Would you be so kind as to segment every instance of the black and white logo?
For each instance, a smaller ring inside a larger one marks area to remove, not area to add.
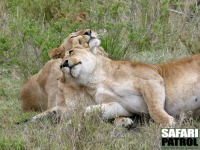
[[[161,130],[161,148],[164,149],[178,149],[176,148],[185,149],[200,149],[199,134],[199,130],[197,129],[176,129],[168,128],[164,128],[162,129]]]

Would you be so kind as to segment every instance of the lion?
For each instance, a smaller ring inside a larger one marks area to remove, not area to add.
[[[71,49],[73,44],[73,38],[78,36],[81,35],[85,38],[86,41],[78,41],[80,45],[80,42],[87,43],[92,39],[98,38],[98,34],[93,31],[89,29],[85,29],[87,30],[82,30],[73,33],[68,36],[61,45],[60,47],[53,49],[48,52],[49,55],[52,59],[46,63],[44,67],[38,73],[34,75],[27,81],[25,83],[22,87],[20,91],[20,97],[19,97],[23,111],[44,111],[48,109],[50,109],[56,106],[56,100],[55,102],[57,92],[58,90],[58,79],[62,77],[62,72],[60,69],[60,65],[65,54],[65,52]],[[104,48],[99,47],[98,54],[106,56],[104,57],[108,57],[107,53],[102,49]],[[73,91],[71,91],[71,85],[69,85],[68,88],[69,91],[68,94],[69,97],[73,97]],[[83,45],[86,46],[88,45]]]
[[[92,98],[86,91],[86,90],[83,86],[79,85],[70,78],[72,78],[70,74],[63,76],[58,81],[58,87],[56,92],[56,99],[53,101],[56,103],[54,107],[45,111],[45,112],[39,114],[31,118],[31,122],[36,122],[45,118],[49,118],[53,119],[54,122],[61,122],[59,121],[63,119],[63,116],[67,117],[68,119],[72,116],[71,115],[75,108],[76,104],[80,103],[80,98],[82,98],[86,99],[86,104],[87,106],[96,105],[95,101]],[[108,58],[106,57],[108,56],[104,54],[104,52],[100,46],[100,40],[96,38],[94,38],[90,39],[89,43],[84,43],[85,39],[81,36],[76,36],[78,37],[73,38],[72,47],[75,48],[83,49],[86,48],[97,55]],[[130,118],[124,117],[116,117],[113,123],[117,126],[122,126],[126,127],[130,126],[133,122]],[[69,50],[66,55],[72,55],[73,51]],[[64,63],[59,67],[62,68],[67,64]]]
[[[70,54],[65,56],[62,63],[62,70],[66,78],[71,74],[72,81],[84,87],[87,92],[95,101],[96,105],[87,106],[85,114],[86,115],[92,112],[96,109],[100,109],[102,113],[101,114],[103,119],[109,119],[122,116],[131,116],[134,114],[143,114],[141,113],[149,114],[152,119],[157,123],[163,126],[171,126],[175,125],[175,117],[187,111],[192,111],[195,117],[199,117],[200,107],[200,54],[166,63],[153,65],[147,64],[141,62],[121,61],[112,60],[98,55],[93,51],[86,48],[75,48],[71,50]]]

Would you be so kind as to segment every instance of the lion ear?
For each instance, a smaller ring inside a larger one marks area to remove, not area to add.
[[[64,47],[57,47],[59,48],[55,48],[49,51],[48,50],[48,54],[51,59],[64,58],[65,51]]]

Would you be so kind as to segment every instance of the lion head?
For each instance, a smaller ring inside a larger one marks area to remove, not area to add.
[[[102,52],[100,48],[99,50],[99,46],[100,42],[99,39],[90,39],[89,44],[88,42],[88,47],[84,45],[85,43],[80,42],[81,40],[84,41],[83,38],[86,38],[82,36],[78,36],[74,38],[72,42],[75,43],[70,51],[66,52],[65,56],[61,65],[62,66],[60,66],[65,75],[71,74],[70,75],[74,78],[78,78],[80,74],[84,72],[84,74],[90,74],[95,69],[96,61],[96,55],[99,55],[99,57],[108,57],[100,53]],[[85,41],[87,41],[86,39]]]
[[[49,57],[53,59],[62,58],[64,58],[65,54],[65,51],[67,51],[71,49],[72,47],[72,43],[73,45],[72,41],[74,40],[71,40],[75,37],[79,36],[79,35],[83,36],[88,44],[90,43],[90,47],[93,47],[98,44],[100,45],[100,43],[93,43],[92,41],[96,41],[97,42],[97,40],[92,40],[94,39],[98,39],[98,34],[95,32],[89,29],[85,29],[87,30],[82,30],[75,32],[71,33],[68,37],[64,39],[63,43],[57,48],[55,48],[49,51],[48,52]]]

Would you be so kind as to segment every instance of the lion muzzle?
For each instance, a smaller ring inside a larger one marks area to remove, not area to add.
[[[67,60],[63,61],[65,62],[60,66],[61,69],[65,67],[68,67],[70,70],[75,66],[83,63],[80,62],[76,63],[77,64],[69,65],[69,61]]]

